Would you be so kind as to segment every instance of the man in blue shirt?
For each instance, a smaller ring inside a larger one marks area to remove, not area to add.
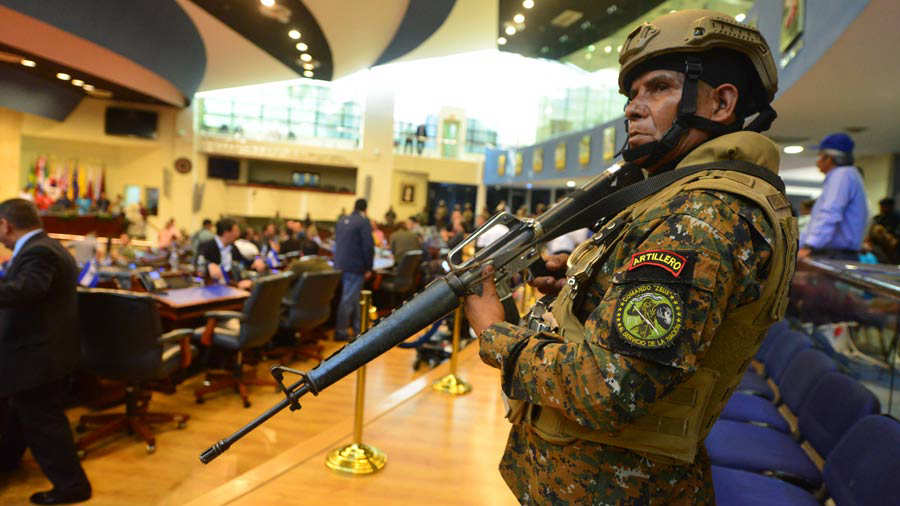
[[[334,340],[349,340],[347,331],[351,318],[354,335],[358,334],[360,329],[360,316],[359,297],[364,282],[371,274],[374,257],[374,244],[370,222],[365,214],[368,202],[364,199],[358,199],[355,203],[353,213],[338,220],[335,229],[334,266],[342,271],[342,287],[340,303],[337,311]]]
[[[868,214],[866,197],[860,172],[853,164],[854,141],[845,133],[835,133],[825,137],[819,146],[819,155],[817,159],[817,167],[826,175],[822,192],[813,207],[809,224],[801,235],[798,260],[809,256],[849,260],[857,260],[866,225]]]

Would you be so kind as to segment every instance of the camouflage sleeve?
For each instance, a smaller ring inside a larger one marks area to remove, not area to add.
[[[609,270],[601,276],[611,279],[585,322],[585,339],[583,343],[565,342],[550,334],[540,334],[507,324],[497,324],[484,331],[481,337],[481,357],[488,363],[503,370],[503,390],[509,397],[563,410],[572,419],[585,426],[602,430],[614,430],[645,413],[648,405],[686,379],[695,369],[722,321],[727,310],[743,299],[744,280],[752,283],[757,277],[756,269],[767,257],[756,252],[751,225],[735,212],[732,221],[724,223],[720,215],[715,221],[688,214],[676,214],[635,225],[603,266]]]

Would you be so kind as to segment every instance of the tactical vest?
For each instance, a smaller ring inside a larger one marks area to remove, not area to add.
[[[794,270],[797,245],[796,219],[784,194],[760,178],[727,170],[728,160],[722,160],[723,170],[709,170],[691,175],[631,206],[608,222],[638,220],[647,212],[668,202],[682,191],[711,190],[732,193],[752,201],[762,209],[773,229],[775,238],[767,276],[758,299],[727,314],[696,372],[687,380],[649,406],[649,412],[614,433],[588,428],[572,420],[559,410],[510,400],[510,422],[528,422],[537,435],[550,442],[564,444],[580,439],[632,450],[654,460],[670,463],[692,463],[699,447],[736,387],[771,324],[783,318],[787,305],[788,289]],[[573,313],[573,289],[590,282],[595,268],[601,264],[630,228],[625,225],[610,241],[588,241],[580,245],[569,257],[568,281],[553,303],[552,313],[560,328],[559,332],[568,342],[583,342],[586,334],[584,326]],[[708,142],[715,148],[729,142],[721,139]],[[679,167],[689,162],[697,163],[697,155],[685,159]]]

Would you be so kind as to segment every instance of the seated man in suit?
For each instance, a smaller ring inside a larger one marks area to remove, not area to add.
[[[253,260],[243,257],[233,243],[240,235],[240,228],[234,220],[225,217],[216,223],[216,236],[212,239],[199,244],[197,254],[198,267],[204,269],[204,275],[218,282],[226,283],[235,282],[238,288],[248,289],[252,284],[252,280],[243,278],[243,268],[249,267],[260,272],[264,271],[266,267],[264,261],[258,258]]]
[[[402,222],[399,228],[394,231],[390,237],[390,248],[394,258],[395,264],[399,263],[404,254],[409,251],[422,249],[422,242],[420,237],[411,231],[412,224],[409,219]]]
[[[301,251],[303,256],[290,265],[290,269],[295,273],[298,280],[304,272],[319,272],[333,269],[326,258],[318,255],[319,249],[318,244],[309,239],[305,239],[301,245]]]
[[[86,501],[91,495],[91,486],[80,464],[64,409],[65,376],[74,370],[80,356],[78,305],[76,291],[78,272],[74,259],[59,243],[45,235],[35,206],[27,200],[11,199],[0,203],[0,242],[14,252],[0,284],[0,397],[6,408],[0,424],[0,472],[18,468],[27,447],[53,486],[53,490],[32,494],[31,501],[37,504],[57,504]]]

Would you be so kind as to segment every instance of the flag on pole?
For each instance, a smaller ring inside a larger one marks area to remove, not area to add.
[[[76,161],[73,166],[72,183],[72,201],[77,201],[80,195],[79,192],[80,188],[79,183],[79,178],[80,176],[78,168],[78,162]]]
[[[276,252],[271,247],[266,254],[265,259],[266,263],[270,269],[275,269],[281,266],[281,263]]]
[[[92,259],[86,263],[79,274],[78,281],[79,285],[86,287],[95,287],[99,280],[99,267],[96,259]]]

